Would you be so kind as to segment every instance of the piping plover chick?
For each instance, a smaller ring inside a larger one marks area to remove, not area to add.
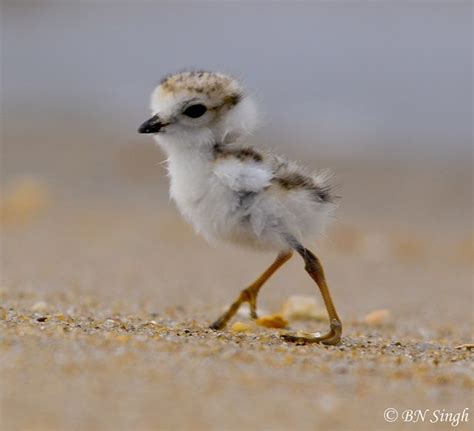
[[[330,331],[321,337],[284,334],[285,340],[336,344],[341,340],[342,326],[332,301],[320,261],[306,246],[317,238],[335,205],[326,175],[309,171],[279,156],[257,150],[242,142],[254,129],[257,123],[257,111],[253,100],[237,80],[224,74],[204,71],[190,71],[166,76],[152,93],[151,102],[152,117],[139,127],[139,133],[153,134],[156,141],[166,154],[170,181],[170,194],[184,218],[210,242],[228,242],[277,253],[276,259],[262,275],[240,293],[236,301],[211,325],[211,329],[222,329],[245,301],[249,304],[251,317],[257,318],[256,305],[259,289],[296,251],[304,260],[306,271],[319,287],[327,309],[330,325]]]

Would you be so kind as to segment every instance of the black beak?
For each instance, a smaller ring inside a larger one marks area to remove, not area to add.
[[[156,115],[146,121],[139,127],[138,132],[143,134],[158,133],[162,127],[166,125],[167,124],[162,123],[161,120],[158,115]]]

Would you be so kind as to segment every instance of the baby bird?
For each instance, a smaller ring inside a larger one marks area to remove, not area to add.
[[[319,235],[335,205],[335,199],[327,182],[327,175],[309,172],[298,165],[281,157],[257,150],[241,142],[256,128],[257,113],[254,101],[237,80],[224,74],[205,71],[188,71],[165,77],[152,93],[151,102],[152,117],[139,127],[139,133],[153,134],[156,141],[166,154],[170,181],[170,194],[184,218],[210,242],[224,241],[277,253],[276,259],[264,273],[240,293],[236,301],[210,327],[216,330],[222,329],[245,301],[249,304],[251,317],[257,318],[257,297],[261,287],[296,251],[303,258],[306,271],[319,287],[329,315],[330,331],[322,336],[282,335],[287,341],[320,342],[333,345],[341,340],[342,326],[331,298],[320,261],[306,246]]]

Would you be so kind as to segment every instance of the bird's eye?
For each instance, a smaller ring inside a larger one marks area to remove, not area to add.
[[[205,106],[201,104],[196,104],[190,106],[183,111],[183,114],[189,117],[194,118],[198,118],[205,114],[207,110],[206,106]]]

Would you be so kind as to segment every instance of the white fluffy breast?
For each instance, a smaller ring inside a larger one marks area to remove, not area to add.
[[[248,162],[244,163],[238,159],[232,158],[225,160],[216,162],[213,172],[219,179],[231,189],[237,192],[245,191],[252,192],[258,192],[264,189],[270,185],[270,181],[272,177],[272,173],[269,167],[261,163],[253,162]]]

